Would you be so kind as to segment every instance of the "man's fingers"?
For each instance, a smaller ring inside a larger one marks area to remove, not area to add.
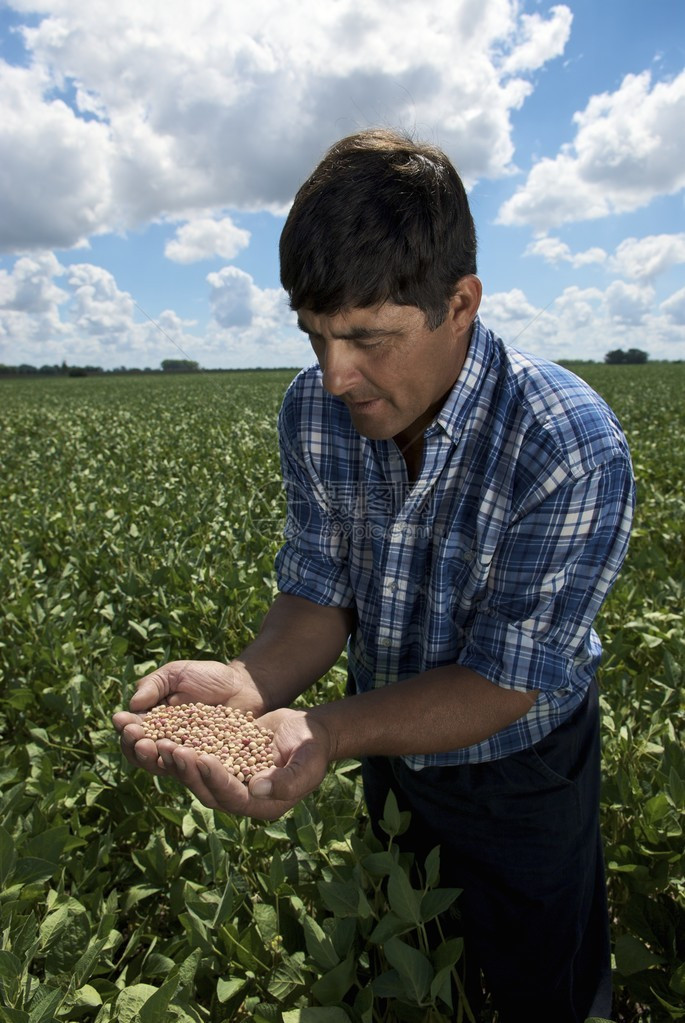
[[[175,777],[191,790],[202,803],[210,808],[231,814],[245,815],[249,813],[248,809],[249,797],[245,785],[233,776],[215,756],[205,754],[199,759],[195,752],[179,746],[174,751],[173,756]]]

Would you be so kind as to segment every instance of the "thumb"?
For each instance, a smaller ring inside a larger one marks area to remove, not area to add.
[[[299,801],[319,786],[325,775],[328,765],[328,761],[322,749],[318,744],[311,742],[303,745],[294,751],[287,763],[282,767],[274,767],[256,776],[249,784],[249,793],[256,798],[269,798],[293,803]]]
[[[147,710],[158,704],[168,695],[170,688],[162,672],[157,670],[139,680],[136,691],[131,698],[129,705],[131,711],[135,713]]]

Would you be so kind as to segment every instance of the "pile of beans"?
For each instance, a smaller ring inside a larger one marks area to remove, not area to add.
[[[273,765],[273,732],[258,725],[255,721],[252,712],[245,713],[237,709],[200,703],[191,703],[173,706],[159,705],[146,714],[143,721],[146,736],[156,741],[166,738],[178,744],[193,748],[200,754],[206,753],[215,755],[238,780],[247,783],[254,774]]]

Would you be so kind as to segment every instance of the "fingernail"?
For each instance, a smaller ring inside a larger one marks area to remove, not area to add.
[[[198,761],[198,769],[201,774],[204,778],[209,778],[210,772],[208,765],[202,761]]]
[[[269,797],[272,793],[273,786],[271,781],[267,779],[257,779],[250,787],[251,794],[258,797]]]
[[[180,759],[174,759],[173,761],[178,771],[182,773],[186,771],[186,764],[184,760]]]

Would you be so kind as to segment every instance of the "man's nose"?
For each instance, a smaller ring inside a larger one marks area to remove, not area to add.
[[[326,341],[325,351],[319,360],[323,375],[323,388],[332,395],[339,396],[351,390],[361,377],[356,364],[356,354],[353,348],[342,339],[331,339]]]

